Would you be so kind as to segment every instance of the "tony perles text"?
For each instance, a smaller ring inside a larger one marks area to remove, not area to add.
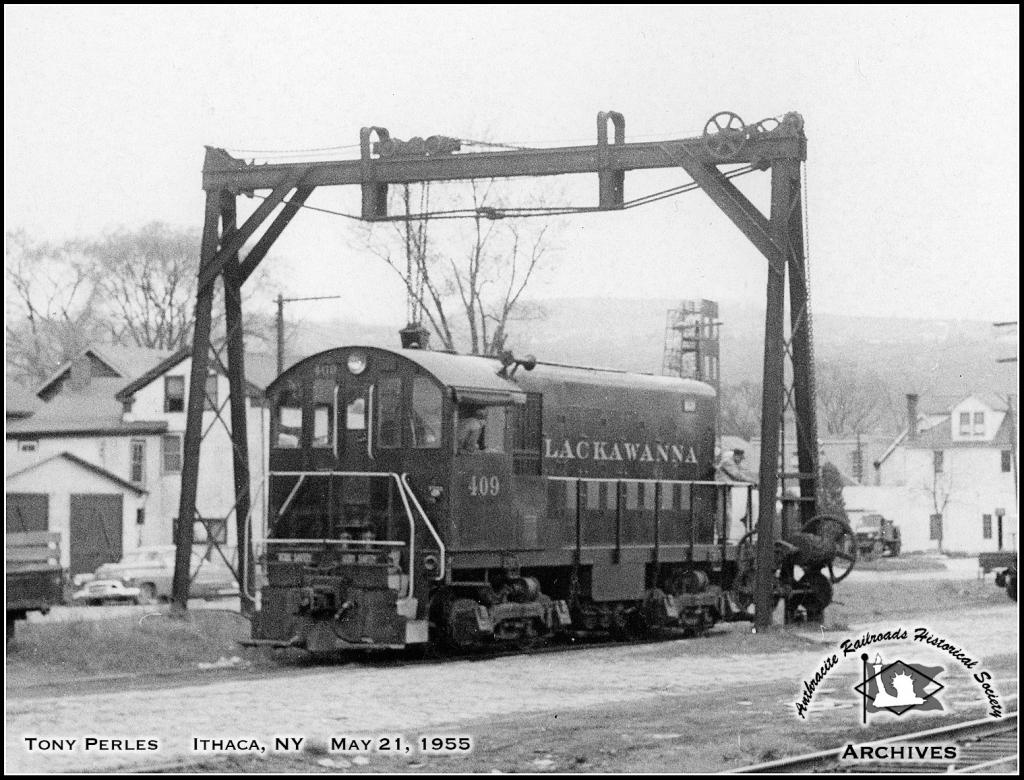
[[[126,739],[93,737],[79,738],[44,738],[25,736],[24,740],[28,750],[32,752],[71,752],[77,750],[105,752],[140,751],[155,751],[160,749],[159,739],[135,738]]]

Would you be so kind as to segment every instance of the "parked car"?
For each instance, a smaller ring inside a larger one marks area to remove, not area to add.
[[[141,588],[128,586],[119,579],[96,579],[89,582],[82,588],[72,594],[72,604],[95,606],[119,603],[140,603]]]
[[[125,554],[120,562],[103,564],[96,571],[96,579],[120,579],[127,585],[140,588],[140,604],[160,600],[168,600],[171,595],[176,549],[173,545],[140,547]],[[232,569],[224,561],[216,550],[211,551],[209,556],[204,556],[203,551],[193,550],[190,571],[191,576],[190,597],[209,599],[238,594],[238,584]],[[225,553],[230,561],[234,561],[232,550],[225,548]]]

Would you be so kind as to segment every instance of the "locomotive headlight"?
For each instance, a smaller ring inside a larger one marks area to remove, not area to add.
[[[438,557],[432,554],[424,555],[423,564],[424,569],[428,574],[432,574],[438,571],[439,563]]]
[[[347,369],[354,375],[359,375],[367,368],[367,356],[365,353],[356,351],[349,354],[347,361]]]
[[[431,484],[428,488],[429,495],[432,501],[436,502],[442,498],[444,492],[444,488],[440,485]]]

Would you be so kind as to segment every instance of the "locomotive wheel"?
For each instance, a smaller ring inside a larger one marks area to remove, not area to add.
[[[444,611],[444,642],[450,649],[461,652],[469,651],[478,643],[478,632],[476,616],[476,610],[479,605],[475,600],[463,598],[456,598],[446,603]]]
[[[802,528],[802,532],[812,534],[820,538],[830,549],[832,558],[828,565],[829,578],[832,583],[838,583],[847,577],[852,570],[857,558],[857,545],[856,538],[851,528],[845,521],[830,515],[818,515],[810,519]]]
[[[706,124],[703,133],[703,140],[705,147],[714,158],[721,159],[728,159],[737,154],[743,146],[746,140],[747,131],[743,120],[735,113],[728,111],[723,111],[712,116]]]
[[[808,571],[797,581],[795,593],[788,601],[787,608],[792,610],[802,605],[807,613],[808,620],[820,621],[825,608],[831,603],[833,595],[833,588],[829,578],[819,571]]]
[[[737,546],[737,574],[731,590],[741,612],[746,612],[754,602],[754,589],[756,574],[756,563],[757,531],[753,530],[743,536]],[[773,565],[773,571],[777,571],[781,561],[787,553],[786,544],[776,541]],[[775,593],[773,602],[777,605],[781,597]]]

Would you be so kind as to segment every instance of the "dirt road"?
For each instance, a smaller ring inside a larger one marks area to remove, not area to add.
[[[253,741],[267,750],[258,754],[268,770],[278,760],[301,760],[273,754],[273,737],[299,737],[322,746],[334,738],[367,738],[399,734],[408,742],[424,735],[473,737],[476,763],[502,745],[517,742],[515,722],[527,731],[537,718],[573,718],[580,730],[605,722],[610,712],[647,714],[642,735],[626,719],[616,726],[627,744],[662,732],[680,738],[679,711],[717,710],[727,724],[746,717],[752,725],[776,722],[813,734],[818,719],[840,712],[844,723],[855,724],[856,695],[850,692],[860,671],[860,659],[852,656],[838,665],[815,696],[809,719],[801,723],[794,706],[804,680],[810,678],[843,638],[860,636],[865,632],[921,625],[958,643],[984,666],[987,658],[1000,665],[994,680],[1002,696],[1017,689],[1012,678],[1017,642],[1016,606],[1009,602],[962,615],[932,614],[859,625],[828,633],[815,629],[796,635],[751,637],[749,625],[731,625],[714,637],[639,646],[596,647],[572,652],[380,668],[350,665],[250,680],[212,681],[164,689],[126,690],[55,697],[8,698],[6,720],[5,771],[54,772],[107,769],[139,770],[156,761],[209,757],[194,751],[194,739]],[[979,688],[968,672],[937,650],[910,641],[884,644],[884,655],[943,663],[946,667],[944,699],[951,709],[981,704]],[[397,763],[380,754],[305,752],[300,759],[314,769],[416,769],[430,765],[414,748]],[[84,739],[89,735],[108,739],[157,741],[158,751],[84,750]],[[523,769],[568,768],[554,759],[557,744],[533,748]],[[79,740],[70,750],[30,750],[26,737]],[[449,770],[468,766],[452,756],[446,760]]]

